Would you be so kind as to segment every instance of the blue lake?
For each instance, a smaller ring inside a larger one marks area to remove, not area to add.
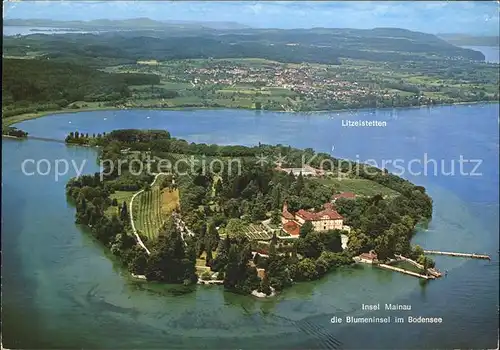
[[[53,174],[24,176],[20,167],[25,159],[53,161],[63,159],[85,162],[84,171],[90,173],[98,170],[95,150],[39,140],[2,139],[3,343],[8,348],[228,348],[256,349],[269,348],[461,348],[491,348],[496,346],[498,325],[499,163],[498,104],[479,104],[407,109],[369,110],[333,113],[280,113],[237,110],[150,111],[144,110],[105,111],[55,115],[23,122],[16,126],[35,136],[63,139],[72,130],[90,134],[122,128],[167,129],[174,136],[194,142],[253,145],[259,143],[284,144],[331,153],[337,157],[387,163],[387,169],[394,170],[390,162],[399,159],[408,166],[403,176],[425,187],[434,200],[434,214],[429,229],[418,233],[414,241],[429,249],[486,253],[493,257],[492,262],[436,256],[437,267],[448,272],[448,277],[423,285],[412,277],[370,267],[347,268],[331,273],[322,280],[295,286],[272,300],[259,300],[223,292],[220,287],[198,287],[195,292],[180,296],[169,293],[172,287],[131,281],[99,244],[74,224],[74,208],[65,200],[64,185],[74,172],[55,182]],[[331,317],[362,316],[406,316],[443,317],[442,324],[330,324]],[[369,312],[360,310],[363,303],[399,303],[413,305],[410,312]],[[375,128],[343,127],[342,120],[384,120],[388,126]],[[423,174],[425,159],[437,161],[437,173]],[[458,161],[461,157],[468,161],[460,172]]]
[[[496,46],[463,46],[461,47],[471,49],[473,50],[482,52],[485,56],[485,61],[489,63],[500,63],[500,47]]]

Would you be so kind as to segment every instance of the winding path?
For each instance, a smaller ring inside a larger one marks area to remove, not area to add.
[[[130,220],[132,229],[138,244],[145,250],[148,255],[152,254],[151,253],[145,245],[138,234],[134,223],[133,210],[133,202],[137,195],[141,194],[144,190],[145,189],[142,189],[134,194],[131,199],[129,205]],[[169,175],[166,173],[156,173],[155,177],[150,186],[153,186],[157,179],[160,175]]]
[[[143,189],[134,194],[131,199],[129,205],[130,220],[132,229],[138,244],[145,250],[148,255],[150,255],[150,252],[143,242],[138,234],[134,223],[133,210],[133,202],[137,195],[141,194],[145,190]],[[172,216],[176,225],[180,232],[182,240],[184,241],[184,234],[187,233],[190,237],[195,235],[187,226],[181,218],[179,214],[172,213]],[[153,186],[157,179],[161,175],[170,175],[172,174],[162,172],[155,174],[155,177],[150,186]]]

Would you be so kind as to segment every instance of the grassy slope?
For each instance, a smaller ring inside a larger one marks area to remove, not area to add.
[[[135,224],[140,235],[146,237],[150,240],[156,238],[163,223],[164,218],[161,214],[160,195],[160,190],[158,186],[153,186],[150,191],[145,191],[138,195],[134,201],[133,207]]]
[[[159,176],[149,191],[144,191],[135,197],[133,208],[136,227],[140,234],[146,237],[150,240],[155,239],[158,235],[161,227],[166,219],[169,217],[173,210],[179,206],[179,190],[160,189],[160,185],[162,181],[162,176]]]
[[[179,191],[178,189],[172,190],[166,188],[162,190],[161,197],[161,210],[163,215],[169,215],[173,212],[172,211],[179,207],[180,204],[179,199]]]

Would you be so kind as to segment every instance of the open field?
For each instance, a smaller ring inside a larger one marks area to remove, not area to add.
[[[399,195],[399,193],[391,189],[381,185],[375,182],[365,179],[351,179],[347,178],[341,179],[329,177],[327,178],[319,178],[315,181],[317,181],[324,185],[330,186],[338,191],[343,192],[352,192],[357,195],[366,196],[372,196],[378,194],[393,196]]]
[[[161,195],[161,211],[162,215],[166,217],[170,215],[174,210],[178,208],[180,204],[179,199],[179,190],[177,189],[171,190],[166,188],[162,190]]]
[[[111,206],[107,208],[106,213],[108,216],[112,216],[114,214],[119,214],[119,211],[124,201],[125,203],[126,201],[127,208],[129,207],[130,201],[135,192],[133,191],[116,191],[116,192],[110,195],[111,200],[116,199],[118,203],[118,207]]]

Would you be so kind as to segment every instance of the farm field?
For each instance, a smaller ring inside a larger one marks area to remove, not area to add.
[[[171,191],[167,189],[160,189],[160,185],[164,176],[159,176],[149,190],[146,190],[137,195],[134,201],[132,210],[133,212],[134,222],[139,235],[146,237],[149,240],[155,239],[158,235],[160,230],[169,214],[178,206],[179,195],[178,190]]]
[[[164,220],[161,210],[161,191],[158,186],[152,186],[150,190],[144,191],[135,198],[132,210],[133,212],[134,222],[139,235],[147,237],[150,240],[155,239],[158,235],[160,229],[163,224]]]

